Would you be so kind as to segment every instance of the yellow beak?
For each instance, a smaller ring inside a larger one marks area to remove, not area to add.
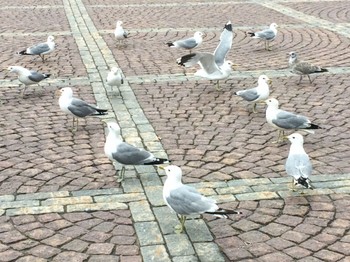
[[[165,167],[163,166],[158,165],[157,167],[160,169],[165,170]]]

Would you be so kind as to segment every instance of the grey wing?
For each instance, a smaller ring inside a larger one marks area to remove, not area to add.
[[[217,47],[214,52],[215,62],[218,66],[220,66],[224,63],[225,59],[226,56],[230,49],[231,49],[233,40],[233,32],[226,29],[223,29],[225,30],[221,33],[219,45]]]
[[[257,92],[255,88],[251,89],[245,90],[243,90],[236,92],[237,95],[241,97],[245,100],[250,102],[254,101],[259,98],[259,94]]]
[[[118,162],[122,164],[129,165],[141,165],[152,161],[154,158],[153,154],[147,151],[139,149],[125,142],[124,142],[117,146],[117,152],[116,152],[112,154],[113,158],[114,159]]]
[[[276,115],[276,119],[272,120],[272,124],[273,123],[277,126],[286,129],[300,129],[304,128],[309,127],[310,123],[310,122],[306,117],[299,115],[294,114],[286,111],[280,110],[278,114]]]
[[[276,36],[274,32],[270,29],[265,29],[267,30],[260,31],[255,33],[256,36],[263,39],[268,40],[273,40]]]
[[[45,75],[42,74],[34,71],[30,71],[31,73],[28,77],[31,81],[38,82],[39,82],[44,79],[46,78]]]
[[[177,213],[183,215],[198,214],[213,210],[216,206],[214,200],[205,197],[198,193],[196,189],[185,185],[181,187],[171,191],[170,194],[166,199],[166,200],[173,210]]]
[[[68,111],[69,109],[72,113],[73,114],[79,117],[83,117],[97,113],[96,112],[96,108],[90,105],[84,101],[76,98],[73,98],[73,99],[70,106],[68,106]]]
[[[320,71],[319,67],[311,64],[312,63],[304,62],[299,62],[293,66],[293,72],[301,74],[310,74],[315,72]]]
[[[180,40],[176,41],[176,44],[183,48],[187,49],[191,49],[197,46],[197,43],[195,39],[193,38],[187,38],[189,39]]]
[[[38,55],[42,53],[46,52],[50,50],[50,48],[47,43],[41,43],[37,45],[35,45],[33,46],[28,48],[30,53],[36,55]]]
[[[212,74],[218,71],[220,71],[220,69],[216,63],[215,62],[215,58],[213,54],[207,53],[200,53],[199,56],[199,62],[198,62],[202,69],[208,73],[208,74]]]
[[[304,154],[294,154],[288,156],[285,166],[287,174],[294,177],[296,179],[297,179],[301,176],[305,178],[307,178],[311,175],[312,171],[312,165],[308,155]]]

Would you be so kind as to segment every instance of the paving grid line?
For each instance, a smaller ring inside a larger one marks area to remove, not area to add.
[[[0,214],[5,214],[11,216],[29,214],[37,214],[50,213],[58,209],[62,211],[55,211],[68,213],[76,211],[108,210],[121,209],[125,209],[127,204],[135,201],[134,205],[146,199],[145,192],[133,193],[126,193],[120,188],[113,188],[110,189],[46,192],[33,193],[14,195],[4,195],[0,196]],[[230,181],[189,183],[189,185],[194,187],[205,196],[209,196],[217,200],[218,204],[237,200],[242,201],[250,200],[255,201],[270,199],[281,199],[293,196],[305,196],[324,195],[350,192],[350,174],[335,174],[331,175],[318,175],[313,178],[312,183],[314,190],[298,190],[294,192],[290,190],[291,177],[271,178],[239,179]],[[113,205],[109,204],[113,201]]]

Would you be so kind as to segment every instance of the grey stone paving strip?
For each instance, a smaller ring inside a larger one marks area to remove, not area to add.
[[[63,5],[34,5],[32,6],[4,6],[0,7],[0,10],[17,9],[46,9],[59,8],[63,8]]]
[[[8,216],[57,212],[71,212],[78,211],[123,209],[130,208],[134,221],[140,223],[140,227],[150,225],[145,222],[154,222],[156,217],[159,221],[160,229],[166,236],[173,231],[172,225],[176,224],[177,219],[175,214],[169,212],[168,207],[164,206],[163,201],[161,196],[162,186],[148,186],[144,192],[134,192],[126,193],[120,188],[91,190],[46,192],[14,195],[4,195],[0,196],[0,210]],[[337,193],[350,193],[350,174],[333,174],[331,175],[317,175],[312,178],[312,184],[315,190],[300,189],[294,192],[290,190],[291,182],[291,177],[271,178],[264,178],[244,179],[216,182],[206,182],[188,184],[194,187],[204,195],[216,199],[218,203],[222,203],[236,200],[240,201],[251,200],[278,199],[292,196],[325,195]],[[200,232],[203,236],[196,234],[188,234],[193,242],[200,242],[204,239],[208,240],[211,236],[202,219],[191,222],[199,224],[193,228],[204,227]],[[155,242],[159,245],[161,240]]]

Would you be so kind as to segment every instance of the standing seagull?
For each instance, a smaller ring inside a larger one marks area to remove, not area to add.
[[[266,119],[269,124],[274,127],[278,129],[278,138],[276,142],[282,142],[284,139],[284,130],[295,129],[299,130],[303,130],[309,133],[314,133],[313,129],[322,129],[318,125],[312,124],[310,120],[304,116],[292,113],[279,109],[279,103],[277,99],[273,98],[269,98],[264,102],[267,104],[266,115]]]
[[[105,109],[100,109],[87,103],[84,101],[73,97],[73,92],[71,88],[69,87],[65,87],[58,90],[61,94],[60,98],[59,99],[59,103],[60,109],[64,112],[73,116],[73,127],[72,131],[77,131],[78,129],[78,120],[79,118],[83,118],[87,116],[98,116],[107,114],[107,110]],[[76,129],[74,129],[75,123],[75,119],[76,121]]]
[[[293,177],[293,187],[298,184],[304,187],[309,189],[313,189],[310,183],[309,177],[312,172],[312,165],[308,155],[303,148],[303,144],[304,140],[302,135],[297,133],[293,133],[287,137],[291,144],[289,154],[285,165],[286,171],[288,175]]]
[[[201,69],[197,71],[194,75],[206,78],[212,80],[217,80],[216,90],[220,90],[219,81],[220,80],[228,78],[232,71],[233,67],[233,63],[230,61],[226,61],[225,58],[232,45],[232,41],[233,35],[231,22],[229,21],[225,26],[223,32],[221,33],[219,45],[218,45],[213,54],[207,53],[197,53],[189,54],[177,59],[178,64],[186,67],[190,67],[199,64]]]
[[[234,93],[234,94],[239,96],[243,98],[245,100],[251,103],[253,103],[253,112],[257,114],[256,107],[257,103],[262,102],[264,103],[267,98],[268,98],[270,93],[269,88],[269,84],[273,83],[272,82],[266,75],[260,75],[258,79],[258,85],[257,87],[245,90],[241,90]]]
[[[248,32],[248,33],[252,38],[261,39],[265,41],[265,50],[271,51],[270,47],[269,46],[269,42],[273,41],[276,38],[277,34],[277,29],[278,25],[276,23],[272,23],[269,28],[261,31],[255,32]]]
[[[116,67],[112,67],[111,71],[108,73],[107,78],[107,84],[112,87],[115,86],[118,88],[124,83],[120,69]]]
[[[203,39],[202,40],[203,33],[198,31],[194,33],[194,36],[186,39],[178,40],[174,42],[170,42],[166,43],[169,47],[179,48],[183,48],[189,50],[191,54],[191,51],[192,49],[198,46],[202,43]]]
[[[111,161],[115,161],[123,165],[119,175],[118,176],[118,182],[120,182],[124,179],[125,169],[125,165],[156,165],[166,163],[170,161],[168,159],[160,158],[156,157],[151,153],[142,149],[137,148],[127,143],[122,141],[120,137],[120,129],[118,124],[114,122],[107,122],[108,130],[109,130],[104,147],[104,151],[106,155]]]
[[[312,64],[308,62],[298,60],[298,56],[296,52],[290,52],[289,55],[289,66],[292,70],[293,73],[300,75],[300,78],[298,84],[299,85],[302,79],[303,75],[307,75],[311,85],[312,81],[309,76],[310,74],[328,72],[328,70]]]
[[[121,21],[117,21],[116,26],[116,28],[114,32],[115,38],[117,39],[118,43],[119,44],[124,43],[125,39],[128,37],[128,33],[124,30],[122,26],[123,22]]]
[[[39,55],[44,63],[45,60],[43,56],[50,53],[54,51],[55,47],[54,37],[50,35],[51,36],[48,36],[47,42],[37,44],[30,47],[25,50],[18,52],[18,54],[23,55]]]
[[[26,69],[26,68],[19,66],[9,66],[8,69],[10,72],[15,73],[18,75],[18,78],[20,82],[24,84],[24,88],[22,92],[22,98],[23,98],[25,91],[28,85],[37,84],[43,80],[51,76],[49,75],[51,74],[45,74],[39,73],[35,71]]]
[[[228,214],[240,214],[242,213],[237,211],[231,210],[226,210],[218,207],[215,200],[206,197],[202,195],[194,188],[183,184],[181,180],[182,180],[182,171],[180,167],[174,165],[170,165],[165,167],[159,166],[159,168],[164,169],[166,173],[167,178],[164,184],[163,191],[163,198],[168,207],[179,215],[181,224],[175,227],[175,233],[182,233],[185,227],[186,216],[191,215],[204,213],[213,215],[222,218],[228,218]]]

